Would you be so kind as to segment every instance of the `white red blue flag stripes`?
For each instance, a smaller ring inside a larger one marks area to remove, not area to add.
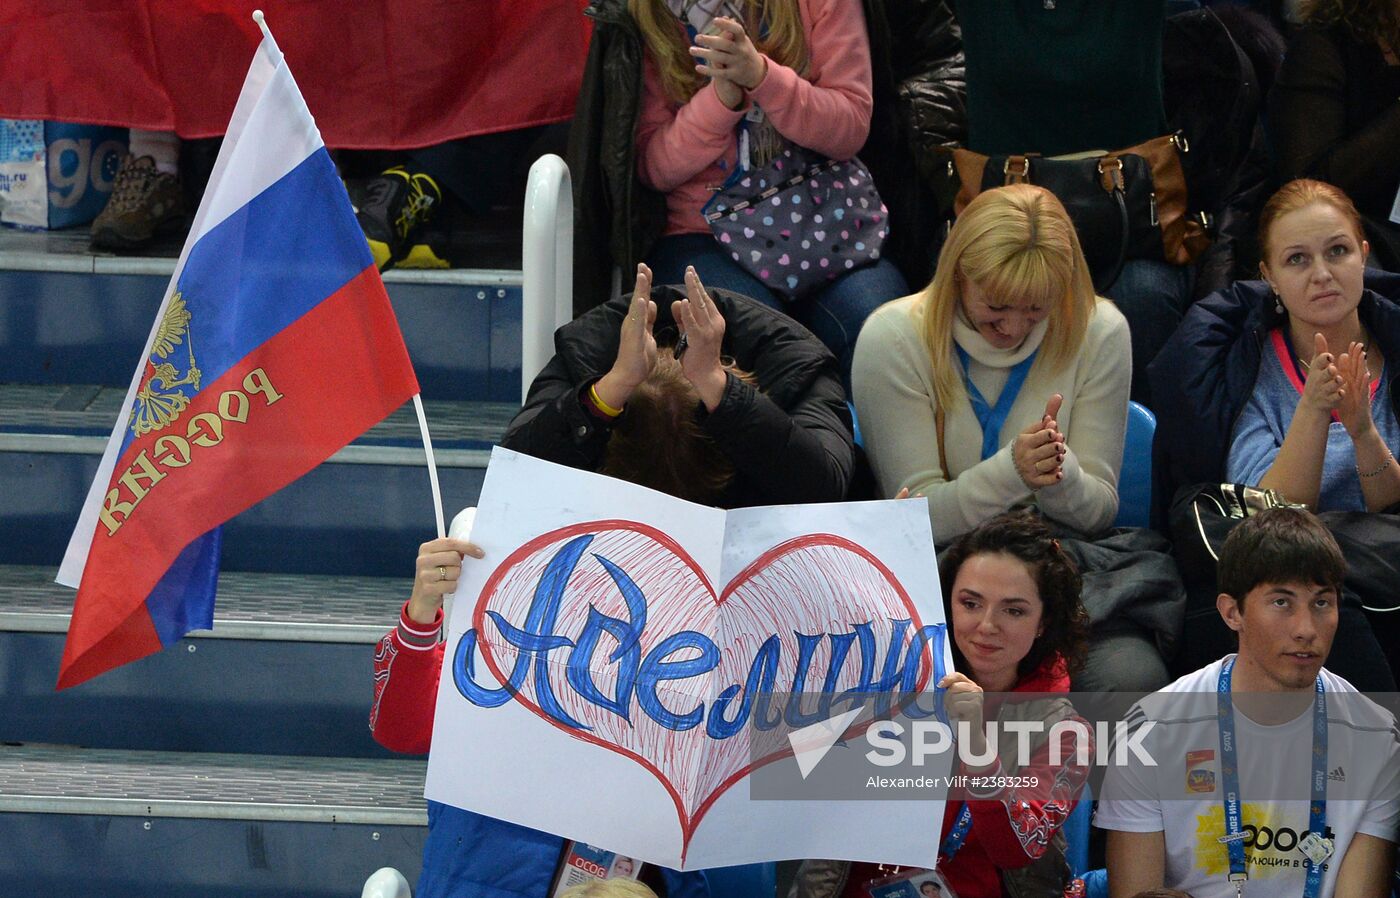
[[[63,689],[173,643],[190,630],[212,627],[221,524],[307,472],[414,396],[419,389],[392,309],[331,159],[278,48],[266,37],[256,52],[214,169],[65,556],[57,581],[78,589],[58,681]]]

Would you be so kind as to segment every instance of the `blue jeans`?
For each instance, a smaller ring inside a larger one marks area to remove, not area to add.
[[[655,284],[682,284],[686,266],[694,266],[703,284],[743,294],[791,316],[818,337],[838,358],[848,393],[854,346],[861,326],[868,315],[882,303],[908,294],[908,286],[896,267],[886,259],[850,272],[818,292],[786,303],[760,281],[733,261],[709,234],[677,234],[658,240],[647,259]]]
[[[1152,408],[1146,369],[1178,326],[1190,303],[1192,284],[1192,269],[1188,266],[1179,266],[1153,260],[1128,260],[1114,283],[1102,292],[1114,301],[1129,323],[1132,354],[1132,376],[1131,399]]]

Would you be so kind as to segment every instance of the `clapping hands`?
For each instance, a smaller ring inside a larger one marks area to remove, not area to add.
[[[659,355],[653,330],[657,314],[657,305],[650,298],[652,273],[645,264],[638,264],[631,304],[620,328],[618,352],[612,368],[595,385],[598,396],[611,407],[618,408],[624,406],[637,386],[649,376]]]
[[[1325,338],[1321,333],[1316,333],[1314,343],[1314,354],[1307,368],[1307,376],[1301,400],[1315,410],[1328,413],[1337,410],[1346,386]]]
[[[672,303],[672,313],[687,347],[681,357],[683,374],[694,386],[709,411],[714,411],[722,399],[728,378],[721,361],[721,348],[725,331],[725,322],[718,309],[701,282],[694,268],[690,267],[686,270],[685,281],[687,298]]]
[[[1343,385],[1336,409],[1339,419],[1353,441],[1365,435],[1375,427],[1371,412],[1371,393],[1370,388],[1371,376],[1367,363],[1364,344],[1354,341],[1337,360],[1335,367]]]
[[[684,352],[677,352],[683,372],[711,412],[720,404],[727,384],[727,375],[721,362],[721,350],[726,322],[693,268],[687,268],[685,279],[687,298],[672,303],[671,311],[685,346]],[[598,397],[610,407],[621,410],[639,385],[649,377],[656,364],[658,353],[654,330],[658,309],[651,297],[652,273],[645,264],[639,264],[632,300],[620,328],[618,351],[612,367],[594,386]]]
[[[1368,433],[1374,426],[1370,408],[1370,373],[1367,365],[1364,344],[1357,342],[1349,343],[1347,351],[1334,358],[1324,336],[1318,332],[1314,338],[1314,356],[1309,366],[1301,400],[1320,412],[1335,413],[1353,440]]]
[[[1064,435],[1058,429],[1057,419],[1063,400],[1062,394],[1055,394],[1050,397],[1041,420],[1028,427],[1017,436],[1013,444],[1013,461],[1017,472],[1024,484],[1033,492],[1063,480],[1063,464],[1067,449]]]
[[[767,60],[757,49],[740,21],[726,16],[718,16],[713,19],[713,26],[719,30],[713,34],[698,34],[695,39],[696,44],[688,49],[697,60],[696,71],[702,75],[711,78],[720,99],[728,108],[737,109],[743,105],[745,93],[760,85],[767,74]]]

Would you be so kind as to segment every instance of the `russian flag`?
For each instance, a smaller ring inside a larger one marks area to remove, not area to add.
[[[394,314],[338,175],[280,51],[268,35],[255,55],[208,185],[61,566],[57,582],[78,588],[58,680],[60,690],[161,649],[193,630],[212,628],[221,524],[306,473],[417,394],[418,387]]]

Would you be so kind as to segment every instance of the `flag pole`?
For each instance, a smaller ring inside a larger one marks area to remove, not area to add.
[[[446,531],[443,507],[436,464],[420,393],[413,396],[413,402],[424,447],[436,519],[437,533],[439,539],[447,535]]]

